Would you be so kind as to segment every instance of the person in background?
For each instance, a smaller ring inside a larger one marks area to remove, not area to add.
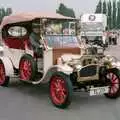
[[[113,44],[112,43],[112,33],[110,31],[108,35],[109,41],[109,45]]]
[[[117,45],[118,35],[116,31],[115,36],[115,40],[114,45]]]
[[[116,45],[116,40],[117,42],[116,38],[116,34],[117,33],[113,32],[112,37],[112,41],[113,45]]]

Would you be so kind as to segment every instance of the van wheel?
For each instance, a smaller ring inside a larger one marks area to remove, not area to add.
[[[69,106],[71,102],[72,92],[72,84],[70,80],[69,76],[66,75],[60,72],[55,73],[53,76],[52,76],[50,81],[49,88],[50,98],[52,102],[56,107],[61,108],[62,108],[62,109],[67,107]]]
[[[31,81],[29,80],[33,81],[35,78],[35,77],[37,70],[37,65],[35,61],[32,56],[31,56],[27,54],[23,56],[20,61],[19,68],[20,80],[27,81]]]
[[[7,87],[9,83],[9,78],[10,77],[6,76],[4,64],[3,63],[1,59],[0,62],[0,86],[4,86]]]
[[[116,69],[112,69],[107,71],[106,77],[110,84],[109,92],[106,94],[104,95],[108,98],[113,98],[114,99],[119,97],[120,95],[120,78],[119,71]]]

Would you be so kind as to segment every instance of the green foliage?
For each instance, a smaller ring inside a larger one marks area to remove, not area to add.
[[[7,8],[6,11],[6,15],[8,15],[12,14],[12,8]]]
[[[108,11],[107,14],[107,24],[109,29],[113,28],[112,27],[112,8],[111,1],[109,0],[109,2],[107,4]]]
[[[95,13],[101,13],[102,11],[102,2],[103,1],[99,0],[98,5],[96,7]]]
[[[75,18],[75,14],[73,9],[67,7],[62,3],[60,3],[59,8],[55,11],[58,13],[62,15]]]
[[[116,28],[120,28],[120,4],[120,0],[99,0],[99,1],[96,7],[95,13],[103,13],[107,15],[107,25],[109,26],[106,26],[110,29]],[[116,26],[118,26],[119,24],[119,27]]]
[[[112,28],[116,27],[116,14],[117,10],[116,6],[116,2],[117,1],[113,0],[113,5],[112,18],[112,22],[113,20],[112,24]]]
[[[120,29],[120,1],[118,1],[117,4],[117,12],[118,10],[117,15],[117,24],[116,28]]]
[[[12,8],[5,8],[7,9],[3,8],[0,8],[0,24],[4,16],[7,16],[11,14],[12,12]]]
[[[107,13],[107,10],[106,1],[104,0],[103,5],[103,9],[102,13],[105,14]]]

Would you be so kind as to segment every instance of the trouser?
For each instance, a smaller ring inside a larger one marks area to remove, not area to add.
[[[117,45],[117,38],[115,38],[115,40],[114,44]]]
[[[43,49],[41,48],[33,48],[34,52],[36,53],[38,57],[43,57]]]
[[[115,42],[117,42],[116,38],[114,38],[112,39],[113,45],[114,45],[118,44]]]
[[[110,36],[109,38],[109,45],[113,44],[112,43],[112,40]]]

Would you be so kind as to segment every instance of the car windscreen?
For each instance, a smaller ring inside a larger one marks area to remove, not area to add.
[[[72,22],[60,22],[56,21],[58,22],[54,21],[53,23],[51,22],[46,24],[45,29],[45,34],[48,35],[75,35],[76,33],[76,29],[75,22],[70,23]]]
[[[58,36],[55,35],[51,36],[53,35],[49,35],[45,37],[45,39],[49,47],[56,48],[69,47],[78,47],[79,45],[78,41],[76,36],[69,36],[65,35],[67,36],[59,35],[60,36],[56,35]]]

